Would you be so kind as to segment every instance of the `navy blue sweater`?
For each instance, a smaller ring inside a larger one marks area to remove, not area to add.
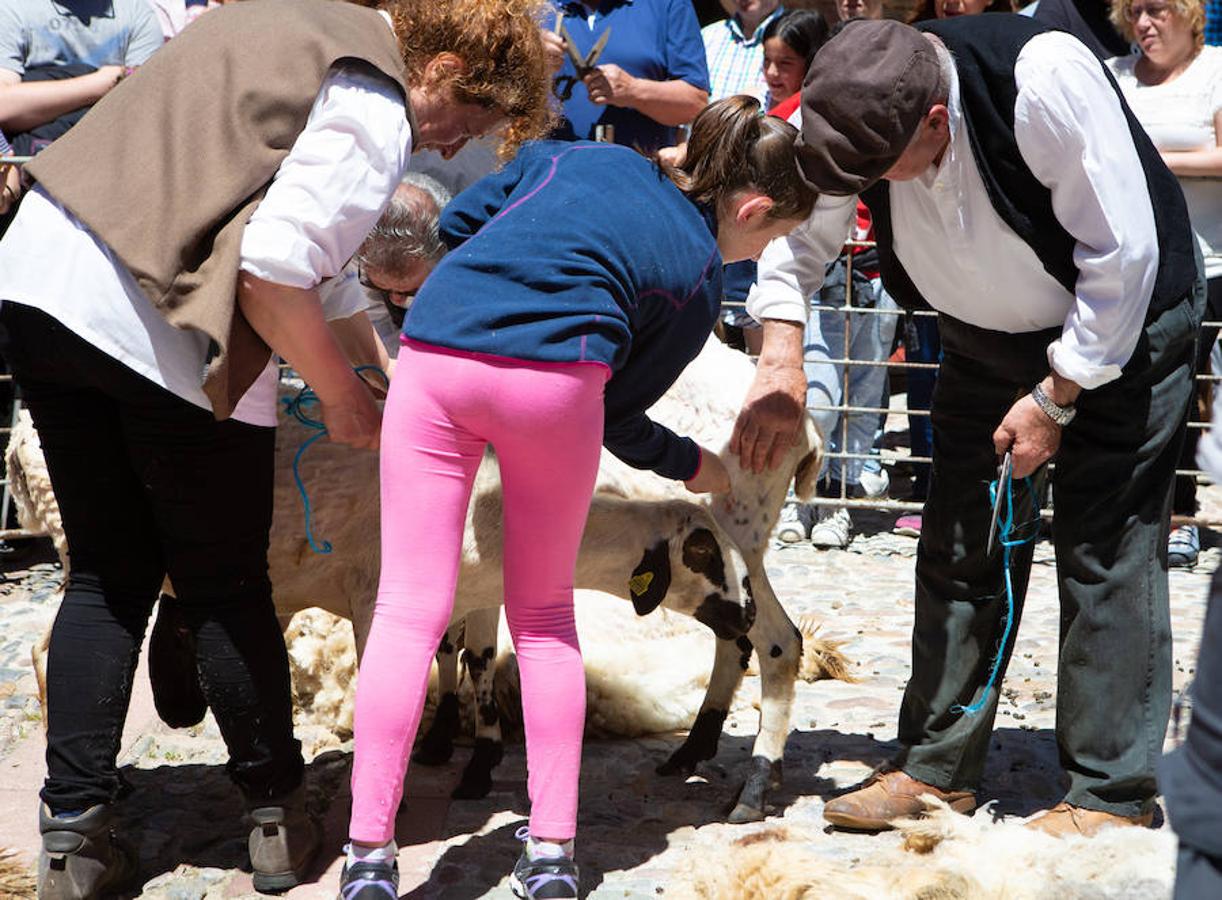
[[[451,250],[427,279],[411,307],[402,331],[408,338],[444,347],[533,361],[604,363],[613,373],[606,387],[604,445],[629,465],[676,479],[692,478],[700,464],[697,445],[648,419],[644,412],[664,393],[703,346],[716,320],[722,291],[722,261],[715,242],[715,220],[686,198],[655,165],[628,148],[601,143],[539,142],[527,144],[507,167],[477,182],[453,200],[441,217],[441,233]]]

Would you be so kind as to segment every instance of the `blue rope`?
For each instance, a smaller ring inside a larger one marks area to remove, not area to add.
[[[951,712],[974,716],[986,706],[991,692],[996,685],[1008,643],[1015,626],[1015,604],[1011,574],[1011,554],[1012,548],[1033,542],[1038,533],[1038,503],[1033,518],[1019,527],[1029,528],[1030,533],[1024,537],[1014,537],[1014,497],[1013,480],[1008,483],[1004,504],[1004,513],[998,524],[998,541],[1003,550],[1004,579],[1007,605],[1004,630],[990,669],[988,679],[978,699],[969,706],[955,705],[951,707]],[[996,501],[999,481],[993,480],[988,487],[991,507]],[[1032,480],[1028,475],[1023,480],[1033,501],[1036,495]]]
[[[327,434],[326,425],[320,420],[310,415],[306,410],[320,405],[320,401],[313,389],[306,385],[300,389],[295,397],[282,399],[286,413],[294,418],[305,427],[313,429],[318,432],[305,440],[298,449],[293,460],[293,477],[303,501],[306,537],[310,547],[316,554],[324,555],[332,553],[333,547],[329,541],[324,540],[320,543],[315,540],[312,522],[313,512],[308,493],[300,473],[300,464],[307,449]],[[366,371],[377,373],[389,388],[389,378],[380,367],[372,365],[363,365],[353,369],[358,375]]]

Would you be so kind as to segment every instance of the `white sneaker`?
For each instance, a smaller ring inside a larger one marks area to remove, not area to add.
[[[810,539],[812,545],[818,548],[832,548],[843,549],[848,547],[851,538],[852,528],[851,518],[847,508],[842,507],[824,514],[811,530]]]
[[[810,520],[807,514],[805,505],[791,499],[785,503],[781,511],[780,516],[775,532],[776,539],[784,543],[797,543],[806,539]]]
[[[890,484],[889,475],[886,469],[880,467],[879,471],[872,471],[864,468],[859,475],[859,483],[867,497],[873,498],[886,496]]]

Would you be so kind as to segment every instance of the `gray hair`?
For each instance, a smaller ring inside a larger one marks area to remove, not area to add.
[[[437,180],[421,173],[409,172],[396,189],[387,207],[357,252],[356,259],[363,266],[394,274],[402,274],[414,259],[423,259],[435,264],[447,250],[439,235],[439,220],[441,212],[451,199],[449,191]]]
[[[937,57],[939,68],[939,77],[935,95],[936,101],[945,105],[949,100],[950,88],[955,79],[955,67],[953,55],[940,38],[930,33],[925,33],[924,37],[930,42],[934,49]]]

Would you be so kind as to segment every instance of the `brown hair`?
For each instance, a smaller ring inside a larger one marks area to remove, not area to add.
[[[937,19],[935,0],[923,0],[915,5],[904,21],[910,24]],[[1001,12],[1006,13],[1014,13],[1017,9],[1017,3],[1013,0],[992,0],[982,12],[987,13]]]
[[[808,217],[818,196],[800,177],[794,145],[798,130],[777,117],[762,116],[759,101],[745,94],[725,98],[707,106],[694,119],[684,159],[678,166],[663,166],[666,172],[680,189],[696,202],[718,207],[738,190],[753,189],[770,198],[774,204],[768,215],[775,219],[798,219]]]
[[[1167,0],[1167,4],[1173,16],[1188,24],[1191,28],[1195,51],[1200,51],[1204,45],[1205,7],[1203,0]],[[1133,24],[1127,20],[1127,15],[1132,6],[1133,0],[1112,0],[1109,18],[1111,22],[1124,39],[1135,44],[1136,40]]]
[[[543,136],[552,125],[551,80],[540,33],[540,23],[547,7],[544,0],[389,0],[381,5],[390,15],[400,44],[409,83],[418,84],[427,63],[440,53],[453,53],[465,61],[465,71],[451,82],[457,102],[477,104],[503,111],[509,120],[500,150],[501,158],[509,158],[523,141]]]

